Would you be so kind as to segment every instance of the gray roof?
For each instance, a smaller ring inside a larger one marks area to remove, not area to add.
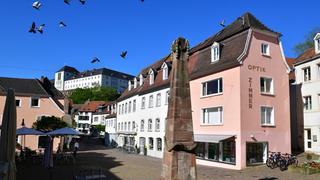
[[[9,88],[13,88],[15,90],[15,94],[17,95],[26,96],[31,96],[48,97],[49,95],[45,90],[40,84],[37,79],[26,79],[14,78],[0,77],[0,94],[6,94],[6,92]]]
[[[96,75],[100,75],[100,74],[109,76],[114,77],[121,79],[124,79],[129,80],[134,78],[134,76],[128,74],[113,70],[105,68],[101,68],[99,69],[95,69],[86,71],[79,73],[78,73],[71,78],[74,79],[85,77]]]
[[[79,72],[76,68],[69,66],[63,66],[62,68],[57,71],[58,72],[63,72],[61,71],[70,72],[74,74],[79,73]]]

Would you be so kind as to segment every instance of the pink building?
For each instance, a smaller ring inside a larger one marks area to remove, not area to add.
[[[246,13],[215,35],[190,50],[190,56],[189,65],[191,76],[190,86],[193,115],[194,138],[198,145],[196,152],[198,164],[234,169],[242,169],[249,165],[264,163],[268,155],[268,151],[273,151],[291,154],[289,94],[289,83],[288,78],[289,68],[286,63],[281,44],[280,34],[271,30],[249,13]]]
[[[33,123],[38,119],[44,116],[51,116],[62,117],[65,115],[64,110],[64,96],[57,90],[54,87],[47,78],[41,78],[41,80],[34,79],[30,79],[8,78],[0,77],[0,125],[2,121],[2,116],[4,108],[6,96],[6,90],[9,88],[13,88],[15,91],[15,95],[17,110],[17,128],[21,128],[22,120],[23,118],[26,127],[31,128]],[[38,142],[41,141],[41,137],[35,136],[27,136],[23,138],[20,135],[17,140],[21,144],[34,150],[38,149],[40,144],[42,144]],[[54,149],[56,149],[58,145],[59,139],[55,138],[54,145]],[[23,139],[26,141],[23,143]]]

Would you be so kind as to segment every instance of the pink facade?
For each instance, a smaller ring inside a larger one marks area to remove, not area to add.
[[[271,33],[251,29],[247,39],[247,49],[244,49],[244,56],[238,60],[243,62],[238,66],[227,69],[208,75],[190,81],[191,96],[193,115],[193,120],[194,134],[207,135],[218,136],[223,136],[230,137],[231,141],[234,139],[234,144],[231,148],[235,147],[235,153],[232,158],[228,157],[226,161],[234,161],[233,163],[214,161],[215,160],[199,159],[197,160],[199,164],[214,166],[233,169],[244,169],[249,163],[253,164],[259,160],[265,162],[268,151],[279,151],[283,153],[291,153],[290,131],[289,92],[288,69],[283,57],[282,50],[278,37]],[[203,109],[212,107],[222,107],[223,110],[222,115],[223,122],[217,125],[203,124],[203,116],[205,116]],[[223,91],[212,95],[203,96],[202,84],[222,77]],[[265,78],[272,79],[271,83],[272,93],[261,93],[261,78]],[[271,118],[273,122],[262,125],[262,112],[265,107],[272,109]],[[226,143],[222,148],[222,141],[213,146],[209,145],[205,145],[207,150],[219,145],[219,152],[213,152],[220,155],[230,144]],[[261,44],[269,44],[269,55],[261,55]],[[247,147],[251,149],[262,147],[263,151],[257,158]],[[190,57],[191,62],[199,56],[197,52]],[[223,157],[219,157],[220,160],[223,161]]]
[[[38,117],[43,116],[52,116],[61,117],[65,114],[56,104],[51,98],[45,97],[41,97],[39,101],[40,103],[39,107],[31,107],[30,105],[31,97],[29,96],[16,96],[16,100],[20,100],[21,104],[20,103],[20,107],[17,107],[17,128],[21,128],[22,119],[24,119],[25,126],[29,128],[31,128],[33,123],[37,120]],[[29,136],[29,135],[24,138],[20,137],[19,142],[23,143],[25,146],[30,148],[34,150],[38,149],[38,136]],[[2,116],[3,113],[5,102],[6,97],[4,96],[0,96],[0,115]],[[56,150],[58,146],[58,144],[60,140],[56,137],[54,140],[54,147],[53,145],[54,150]],[[25,139],[25,142],[23,142],[23,139]],[[2,117],[0,118],[2,121]]]

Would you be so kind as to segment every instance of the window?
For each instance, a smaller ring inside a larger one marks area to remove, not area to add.
[[[57,80],[61,80],[61,72],[59,72],[58,75]]]
[[[16,107],[21,107],[21,100],[20,99],[16,99]]]
[[[262,106],[261,109],[261,125],[274,125],[274,118],[273,107],[268,107]]]
[[[150,70],[149,73],[149,84],[152,85],[154,84],[154,74],[153,70]]]
[[[162,139],[160,138],[158,138],[156,139],[157,143],[157,149],[158,151],[162,151]]]
[[[273,94],[273,82],[272,78],[261,77],[260,80],[260,89],[261,93],[272,94]]]
[[[158,108],[161,104],[161,95],[162,94],[158,93],[156,99],[156,105]]]
[[[120,123],[118,123],[118,130],[120,130]]]
[[[219,48],[219,44],[215,42],[215,44],[214,42],[211,48],[211,62],[214,62],[219,60],[220,53],[219,50],[220,52]]]
[[[121,122],[121,131],[123,131],[123,122]]]
[[[222,78],[218,78],[220,79],[217,79],[210,81],[202,83],[202,96],[205,96],[213,94],[222,93],[223,91],[223,85]]]
[[[94,117],[94,122],[98,122],[98,117]]]
[[[170,94],[169,93],[171,92],[167,91],[166,92],[165,104],[167,105],[169,101],[169,96]]]
[[[157,118],[155,124],[155,131],[158,132],[160,131],[160,120],[161,119]]]
[[[152,150],[153,150],[153,143],[154,145],[153,138],[151,137],[149,137],[149,149]]]
[[[133,120],[132,125],[132,131],[136,130],[135,129],[135,122]]]
[[[215,107],[211,108],[208,108],[202,109],[202,124],[205,125],[221,125],[223,122],[223,107]]]
[[[150,95],[149,98],[149,108],[152,108],[153,106],[153,95]]]
[[[306,132],[307,136],[307,148],[310,148],[308,149],[312,148],[312,144],[311,135],[311,129],[307,129],[305,130],[307,133]]]
[[[145,109],[145,97],[142,97],[141,105],[141,109]]]
[[[318,49],[319,52],[320,50],[320,38],[319,38],[315,41],[317,41]]]
[[[132,130],[131,129],[131,122],[128,122],[128,131]]]
[[[132,102],[130,100],[128,110],[128,113],[132,112],[131,111],[131,107],[132,103],[131,105]]]
[[[122,110],[121,114],[124,114],[124,104],[122,104]]]
[[[164,62],[162,69],[163,76],[163,80],[169,79],[168,78],[168,68],[166,64]]]
[[[144,132],[144,120],[141,120],[140,131],[143,132]]]
[[[303,98],[304,102],[304,109],[307,110],[311,110],[312,108],[312,103],[311,99],[312,101],[311,96],[307,96],[303,97],[304,99]]]
[[[126,132],[127,128],[127,122],[125,122],[124,125],[124,129]]]
[[[152,132],[152,119],[149,119],[148,122],[148,132]]]
[[[119,105],[119,114],[121,114],[121,105]]]
[[[31,107],[40,107],[40,105],[39,98],[35,97],[32,97],[31,100]]]
[[[140,74],[139,79],[139,85],[142,86],[143,84],[143,76],[144,75]]]
[[[262,55],[265,55],[269,56],[270,54],[269,49],[269,45],[264,43],[263,43],[261,45],[261,51]]]
[[[125,103],[125,113],[127,113],[127,105],[129,104]]]
[[[311,71],[310,67],[307,67],[303,69],[303,74],[304,72],[303,76],[304,74],[303,78],[304,76],[304,82],[307,82],[311,80]]]
[[[133,100],[133,104],[132,111],[135,112],[136,110],[136,100]]]

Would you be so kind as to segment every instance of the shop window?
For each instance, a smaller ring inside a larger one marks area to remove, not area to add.
[[[228,163],[235,164],[236,160],[236,151],[235,147],[236,149],[235,141],[233,140],[224,140],[226,141],[222,141],[222,161]]]
[[[204,160],[205,156],[205,143],[199,142],[197,142],[197,146],[195,151],[196,157],[201,158],[203,158]]]
[[[162,151],[162,139],[161,138],[157,138],[157,149],[158,151]]]
[[[153,150],[153,143],[154,145],[153,138],[151,137],[149,137],[149,149],[152,150]]]
[[[261,164],[265,162],[267,158],[267,143],[247,143],[246,148],[246,158],[247,164]]]

